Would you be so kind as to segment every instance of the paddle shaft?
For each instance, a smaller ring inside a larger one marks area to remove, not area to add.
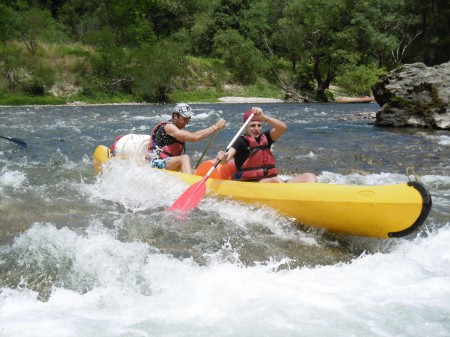
[[[253,118],[254,114],[251,114],[250,116],[242,126],[238,132],[231,141],[227,147],[225,151],[226,152],[228,152],[236,140],[241,134],[243,131]],[[221,160],[217,159],[217,160],[215,163],[206,174],[205,177],[209,177],[210,175],[216,167],[217,167]]]
[[[29,146],[24,142],[26,141],[20,140],[22,139],[8,137],[2,136],[0,134],[0,138],[2,138],[13,142],[22,147],[26,148]]]
[[[219,131],[219,129],[217,129],[209,142],[207,146],[203,152],[201,156],[197,162],[194,168],[196,170],[199,165],[204,156],[213,142]]]
[[[167,209],[171,211],[175,210],[185,212],[190,210],[196,207],[199,203],[206,192],[206,188],[205,184],[207,180],[213,171],[218,165],[220,162],[219,158],[215,163],[201,180],[201,181],[190,186],[190,187]],[[225,152],[228,152],[231,147],[243,131],[247,125],[251,120],[254,114],[252,114],[243,125],[227,147]]]

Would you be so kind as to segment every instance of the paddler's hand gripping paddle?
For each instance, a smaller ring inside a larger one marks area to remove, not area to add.
[[[173,211],[186,212],[196,207],[200,202],[202,198],[206,192],[206,182],[213,171],[219,165],[220,161],[218,158],[215,163],[206,174],[199,182],[192,185],[166,210]],[[238,132],[228,145],[225,152],[228,152],[236,140],[241,134],[248,124],[253,119],[254,114],[251,114],[250,116],[242,126]]]

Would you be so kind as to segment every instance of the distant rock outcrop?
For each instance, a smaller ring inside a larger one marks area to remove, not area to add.
[[[403,66],[393,71],[387,76],[376,84],[372,89],[376,102],[382,107],[381,111],[377,112],[375,126],[408,127],[408,126],[439,129],[450,129],[450,109],[449,105],[450,97],[450,62],[433,67],[428,67],[421,63],[409,64]]]

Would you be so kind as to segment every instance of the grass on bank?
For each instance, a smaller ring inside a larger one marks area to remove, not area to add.
[[[10,106],[29,105],[57,105],[66,104],[67,102],[66,98],[48,95],[42,96],[32,96],[24,94],[0,94],[0,105]]]
[[[90,97],[79,95],[68,97],[62,97],[50,95],[36,96],[19,93],[15,94],[3,93],[0,92],[0,105],[3,106],[37,105],[62,105],[79,102],[87,104],[109,104],[132,103],[138,103],[134,97],[129,95],[97,95],[94,97]]]

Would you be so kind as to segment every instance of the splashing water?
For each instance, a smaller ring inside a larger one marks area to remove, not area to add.
[[[288,176],[304,171],[315,172],[323,183],[374,185],[406,182],[405,167],[413,166],[433,196],[433,208],[426,222],[419,231],[403,239],[387,240],[344,236],[304,227],[268,208],[261,208],[211,196],[204,199],[184,222],[163,211],[186,190],[187,185],[170,176],[161,181],[161,174],[130,161],[112,161],[101,176],[96,176],[92,169],[92,152],[98,144],[110,145],[117,135],[131,133],[149,134],[155,124],[170,117],[171,107],[160,105],[63,107],[27,107],[1,108],[0,115],[3,135],[22,137],[30,147],[25,151],[8,142],[2,143],[0,150],[0,336],[354,336],[447,336],[450,332],[450,184],[449,167],[450,149],[447,133],[375,128],[363,120],[349,120],[346,116],[376,110],[375,104],[338,105],[328,104],[262,104],[267,114],[285,120],[289,126],[287,134],[278,141],[274,151],[282,174]],[[228,121],[228,127],[220,132],[205,159],[211,158],[227,144],[241,124],[241,115],[249,106],[244,104],[192,105],[195,114],[187,130],[193,131],[209,126],[222,117]],[[205,143],[187,144],[194,163],[202,153]]]

